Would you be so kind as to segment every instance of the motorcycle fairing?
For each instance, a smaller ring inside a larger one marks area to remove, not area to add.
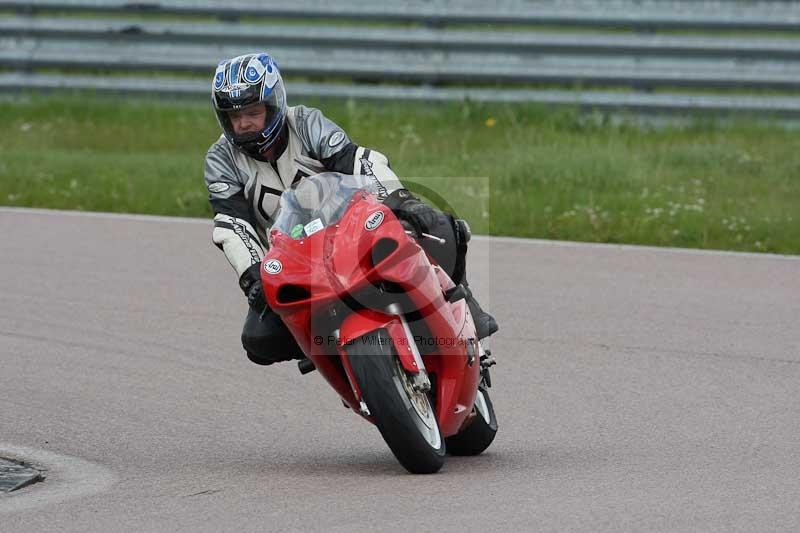
[[[469,363],[468,346],[475,336],[464,300],[451,303],[444,298],[443,289],[452,286],[452,281],[439,269],[432,276],[433,267],[417,243],[409,237],[393,213],[372,194],[361,192],[353,197],[340,221],[302,239],[296,239],[276,230],[271,231],[272,246],[263,263],[278,260],[282,268],[276,273],[261,268],[267,302],[281,317],[305,354],[346,403],[358,413],[360,394],[348,369],[345,343],[381,327],[387,329],[396,348],[405,345],[408,350],[397,350],[404,368],[414,373],[407,336],[398,319],[378,309],[372,309],[362,295],[375,292],[375,287],[387,282],[401,289],[413,308],[412,312],[421,319],[423,331],[437,331],[436,338],[421,340],[427,344],[423,361],[429,373],[436,375],[436,413],[443,436],[455,435],[465,422],[474,404],[479,378],[479,362]],[[337,324],[337,313],[348,314],[343,322]],[[339,328],[339,342],[329,333]],[[378,219],[383,219],[377,227],[367,228]]]

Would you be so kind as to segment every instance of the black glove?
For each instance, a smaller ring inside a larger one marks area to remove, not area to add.
[[[469,227],[464,220],[457,220],[451,215],[434,208],[423,202],[404,189],[400,189],[389,195],[384,201],[384,205],[388,206],[406,228],[410,226],[418,239],[425,233],[444,239],[445,243],[424,240],[419,243],[425,250],[450,276],[457,285],[465,277],[467,246],[471,233]]]
[[[267,306],[260,274],[261,264],[257,263],[250,266],[241,276],[239,280],[239,284],[248,300],[248,305],[259,314],[263,313]]]
[[[439,220],[440,215],[438,211],[420,200],[403,188],[392,193],[384,202],[393,212],[401,222],[404,222],[411,226],[417,237],[419,237],[424,233],[431,233],[431,228],[435,228]]]

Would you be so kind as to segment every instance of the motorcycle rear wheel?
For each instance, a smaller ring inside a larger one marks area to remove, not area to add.
[[[429,397],[423,392],[413,390],[408,376],[395,352],[391,338],[385,330],[377,330],[361,337],[348,345],[347,350],[351,366],[365,402],[383,438],[399,462],[411,473],[420,474],[436,473],[443,466],[445,454],[445,440],[442,436]]]
[[[475,405],[475,416],[470,424],[457,434],[446,439],[447,450],[452,456],[471,456],[478,455],[487,449],[494,439],[498,428],[497,421],[492,403],[485,385],[481,384],[478,389]]]

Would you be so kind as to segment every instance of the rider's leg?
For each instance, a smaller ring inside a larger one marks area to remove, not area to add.
[[[249,309],[244,325],[241,338],[243,347],[251,361],[260,365],[267,365],[277,362],[295,359],[301,359],[305,356],[286,326],[278,315],[268,308],[261,318],[255,310]]]
[[[467,290],[467,295],[466,300],[475,324],[478,339],[482,339],[495,333],[499,330],[499,326],[493,316],[483,310],[470,289],[465,275],[461,283]]]

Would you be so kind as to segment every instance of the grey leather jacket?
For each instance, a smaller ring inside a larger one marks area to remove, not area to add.
[[[370,176],[377,181],[383,197],[403,187],[390,168],[388,158],[379,152],[354,144],[342,129],[316,109],[297,105],[287,109],[288,142],[286,149],[275,163],[257,160],[240,151],[222,135],[208,150],[205,161],[205,180],[210,202],[215,214],[212,241],[225,255],[239,277],[253,264],[260,262],[267,249],[267,235],[277,210],[281,193],[301,178],[326,171],[333,171],[345,174],[361,174]]]

